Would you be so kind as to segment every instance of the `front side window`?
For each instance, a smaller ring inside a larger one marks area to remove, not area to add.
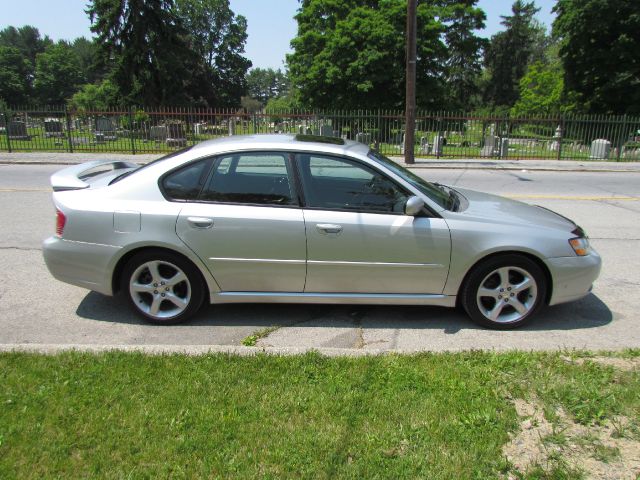
[[[300,154],[298,158],[304,189],[306,205],[311,208],[347,210],[376,213],[403,213],[405,204],[410,195],[402,189],[389,178],[377,171],[365,165],[350,160],[311,154]]]
[[[286,153],[241,153],[220,157],[216,162],[212,173],[199,198],[200,200],[227,203],[255,204],[260,205],[292,205],[296,203],[291,181]]]

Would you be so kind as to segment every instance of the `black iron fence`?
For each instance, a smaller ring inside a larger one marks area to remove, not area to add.
[[[72,111],[64,107],[16,108],[0,113],[0,151],[160,153],[214,138],[231,135],[262,133],[300,133],[341,137],[365,143],[389,156],[404,155],[404,112],[385,110],[329,111],[301,111],[297,110],[251,113],[228,109],[182,108],[132,108],[85,111]],[[426,158],[476,158],[640,161],[640,118],[625,116],[567,116],[551,118],[531,117],[496,117],[450,112],[419,112],[416,119],[415,156]]]

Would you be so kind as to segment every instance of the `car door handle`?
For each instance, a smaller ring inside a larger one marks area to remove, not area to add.
[[[317,224],[316,227],[319,232],[325,234],[339,234],[343,231],[341,230],[343,229],[341,225],[333,224]]]
[[[214,223],[211,218],[201,217],[187,217],[187,221],[191,227],[202,229],[207,229],[212,227]]]

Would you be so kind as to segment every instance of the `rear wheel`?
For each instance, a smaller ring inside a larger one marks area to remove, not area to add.
[[[504,329],[519,327],[525,323],[543,306],[547,291],[547,282],[543,271],[534,261],[524,256],[515,254],[510,254],[491,258],[475,267],[467,279],[462,292],[462,303],[466,311],[473,321],[489,328]]]
[[[180,256],[170,252],[158,251],[147,251],[136,255],[129,261],[125,267],[122,278],[122,290],[128,298],[129,303],[135,312],[144,317],[148,322],[159,324],[175,324],[185,321],[196,313],[202,304],[204,296],[204,288],[202,280],[198,271],[189,261]]]

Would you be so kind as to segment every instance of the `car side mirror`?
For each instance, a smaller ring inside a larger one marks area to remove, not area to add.
[[[412,196],[407,199],[404,210],[406,215],[411,216],[415,216],[419,214],[425,206],[425,202],[420,198],[416,196]]]

